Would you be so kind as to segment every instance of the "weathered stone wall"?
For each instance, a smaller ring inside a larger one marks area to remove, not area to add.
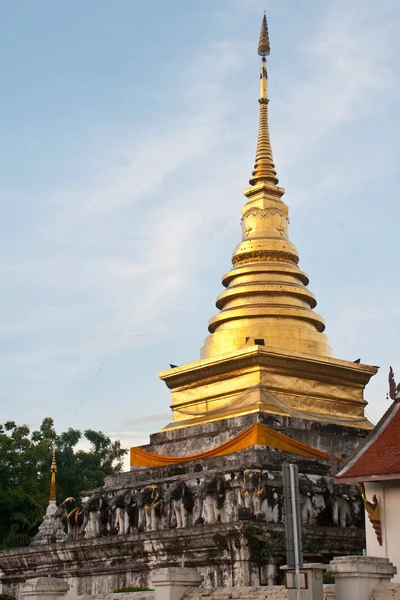
[[[120,525],[119,532],[129,532],[137,527],[141,530],[161,530],[216,523],[232,523],[245,519],[283,525],[283,509],[282,464],[285,460],[297,463],[299,468],[302,521],[304,526],[325,526],[364,529],[364,513],[361,498],[356,486],[344,485],[334,485],[330,475],[328,461],[298,457],[275,449],[256,446],[231,455],[164,467],[143,468],[119,475],[108,477],[101,493],[111,498],[115,495],[131,490],[133,494],[125,496],[127,505],[136,507],[138,511],[132,513],[131,521]],[[143,504],[144,494],[143,479],[151,485],[151,501]]]
[[[68,542],[64,544],[50,544],[39,549],[30,547],[0,552],[0,560],[3,573],[3,591],[10,594],[16,579],[50,575],[65,578],[76,594],[95,594],[109,592],[121,587],[131,586],[140,587],[151,587],[151,572],[161,567],[179,566],[184,552],[186,566],[196,567],[204,577],[204,584],[208,587],[243,585],[250,583],[255,585],[272,583],[277,573],[277,566],[274,561],[266,560],[259,553],[259,530],[257,535],[244,524],[239,522],[233,527],[229,524],[217,524],[195,528],[182,529],[178,536],[177,531],[155,531],[115,537],[106,537]]]
[[[67,519],[69,541],[35,547],[0,552],[0,567],[5,590],[13,593],[19,579],[51,575],[66,578],[77,594],[107,593],[124,586],[149,587],[153,570],[163,567],[179,566],[183,558],[187,566],[197,568],[204,577],[204,586],[208,588],[221,587],[271,585],[279,582],[279,566],[285,563],[282,465],[284,461],[295,462],[299,469],[304,554],[307,562],[327,562],[335,556],[360,553],[365,546],[363,523],[364,512],[358,491],[353,485],[334,486],[329,471],[329,461],[303,457],[264,446],[255,446],[230,455],[162,467],[136,468],[129,472],[108,477],[103,488],[86,492],[82,506]],[[155,434],[152,438],[152,450],[161,450],[171,444],[182,454],[188,450],[192,453],[197,443],[213,447],[240,426],[242,431],[252,420],[261,418],[270,425],[273,418],[275,429],[288,427],[285,433],[313,446],[325,450],[332,437],[337,437],[336,447],[346,448],[357,443],[362,433],[355,429],[353,438],[347,428],[269,415],[250,415],[210,424]],[[55,518],[55,532],[61,515],[61,511]],[[210,439],[220,430],[221,439]],[[65,513],[71,514],[71,506],[65,506]]]
[[[262,423],[286,435],[320,450],[329,453],[331,446],[333,447],[337,456],[347,455],[353,451],[365,437],[368,430],[340,425],[265,413],[256,413],[173,430],[160,431],[151,435],[149,444],[141,447],[150,452],[174,456],[190,456],[206,451],[227,441],[246,429],[256,422]]]
[[[279,576],[279,564],[285,563],[283,536],[281,526],[277,524],[238,522],[234,524],[216,524],[185,528],[181,530],[145,532],[121,536],[111,536],[43,546],[39,549],[30,547],[0,552],[0,562],[3,573],[3,592],[14,593],[14,581],[22,577],[26,578],[51,575],[65,578],[77,595],[107,593],[124,586],[151,587],[151,572],[159,567],[179,566],[183,553],[187,567],[195,567],[204,577],[204,586],[208,588],[273,584]],[[361,540],[358,530],[335,527],[325,528],[317,527],[308,529],[306,540],[306,560],[313,562],[322,558],[326,563],[332,555],[341,554],[343,546],[352,547]]]

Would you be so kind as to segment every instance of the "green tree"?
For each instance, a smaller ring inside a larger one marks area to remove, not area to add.
[[[123,459],[128,450],[122,448],[119,441],[112,442],[105,434],[99,431],[87,430],[83,434],[78,430],[71,428],[57,436],[52,418],[45,418],[38,431],[32,431],[25,425],[19,426],[13,420],[0,425],[0,547],[12,547],[28,544],[35,533],[43,517],[49,498],[50,468],[52,449],[56,449],[57,473],[57,504],[69,496],[79,497],[80,491],[97,488],[103,485],[105,476],[122,471]],[[88,451],[76,448],[83,437],[91,444]]]

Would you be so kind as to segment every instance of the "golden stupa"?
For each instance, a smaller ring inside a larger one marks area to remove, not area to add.
[[[258,51],[261,58],[259,111],[259,130],[255,163],[249,187],[243,192],[247,200],[242,210],[242,240],[233,253],[232,268],[221,280],[226,289],[217,297],[216,305],[219,311],[209,322],[209,333],[201,350],[201,360],[162,372],[159,376],[172,391],[173,421],[164,429],[171,429],[256,412],[273,413],[364,428],[372,427],[364,414],[363,391],[370,378],[378,371],[376,367],[335,359],[324,331],[324,320],[314,311],[316,298],[307,288],[308,276],[298,268],[299,254],[289,239],[288,228],[289,224],[288,207],[282,200],[285,190],[279,186],[271,148],[268,121],[268,81],[266,57],[270,52],[267,22],[264,14]]]

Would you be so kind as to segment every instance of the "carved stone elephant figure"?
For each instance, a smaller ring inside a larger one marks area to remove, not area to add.
[[[141,489],[130,489],[125,495],[125,533],[132,533],[142,528],[141,518],[144,508],[140,509],[141,505]]]
[[[215,476],[211,477],[206,477],[199,487],[198,495],[199,499],[199,510],[198,523],[214,523],[222,520],[222,514],[226,496],[227,485],[224,478],[220,476]]]
[[[100,530],[101,526],[100,519],[100,512],[102,501],[102,496],[100,492],[95,492],[89,497],[83,505],[83,511],[87,520],[86,530],[85,533],[85,537],[90,538],[96,537],[100,536]]]
[[[351,503],[349,492],[349,489],[343,483],[338,485],[334,485],[333,500],[333,512],[332,517],[334,525],[338,525],[341,527],[346,527],[351,526],[353,522],[352,518]]]
[[[242,507],[248,508],[253,516],[260,516],[262,513],[262,504],[265,493],[265,483],[264,483],[262,470],[257,468],[252,468],[250,469],[245,469],[239,478],[240,488],[240,498]]]
[[[300,505],[301,507],[301,520],[303,524],[309,524],[311,525],[316,523],[316,513],[313,500],[314,500],[314,491],[312,482],[304,475],[300,475],[299,478]]]
[[[155,530],[159,529],[159,521],[164,509],[164,504],[163,491],[161,485],[153,484],[147,486],[141,490],[141,505],[144,510],[144,524],[146,530]]]
[[[127,524],[126,514],[126,510],[132,499],[132,491],[128,489],[121,489],[109,500],[110,524],[110,533],[113,535],[117,534],[121,535],[126,533],[129,526],[129,520]]]
[[[194,494],[183,480],[178,482],[174,482],[165,492],[165,502],[170,504],[169,519],[169,526],[171,526],[172,521],[172,517],[174,514],[176,521],[176,528],[182,528],[187,527],[189,523],[189,519],[194,507]]]
[[[67,531],[68,539],[73,540],[79,539],[83,537],[87,520],[84,513],[82,506],[79,506],[73,497],[68,497],[60,504],[60,508],[64,510],[66,518],[67,524]]]
[[[365,517],[364,506],[360,492],[356,485],[349,485],[350,504],[352,524],[355,527],[364,528],[365,524]]]

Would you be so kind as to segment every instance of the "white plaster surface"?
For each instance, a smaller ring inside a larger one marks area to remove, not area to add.
[[[152,582],[155,592],[155,600],[180,600],[189,589],[199,587],[203,581],[203,576],[201,575],[194,569],[182,567],[173,567],[171,568],[166,568],[155,571],[152,576]]]
[[[366,528],[367,550],[368,556],[386,557],[398,568],[398,572],[393,578],[393,582],[400,582],[400,484],[400,480],[391,480],[393,481],[367,482],[365,484],[367,498],[371,501],[374,494],[377,496],[381,511],[382,533],[382,546],[380,546],[373,528],[369,520],[366,514]]]
[[[330,563],[330,571],[335,576],[336,594],[337,600],[370,600],[374,590],[380,583],[389,583],[396,569],[389,560],[385,558],[365,556],[346,556],[333,559]]]

